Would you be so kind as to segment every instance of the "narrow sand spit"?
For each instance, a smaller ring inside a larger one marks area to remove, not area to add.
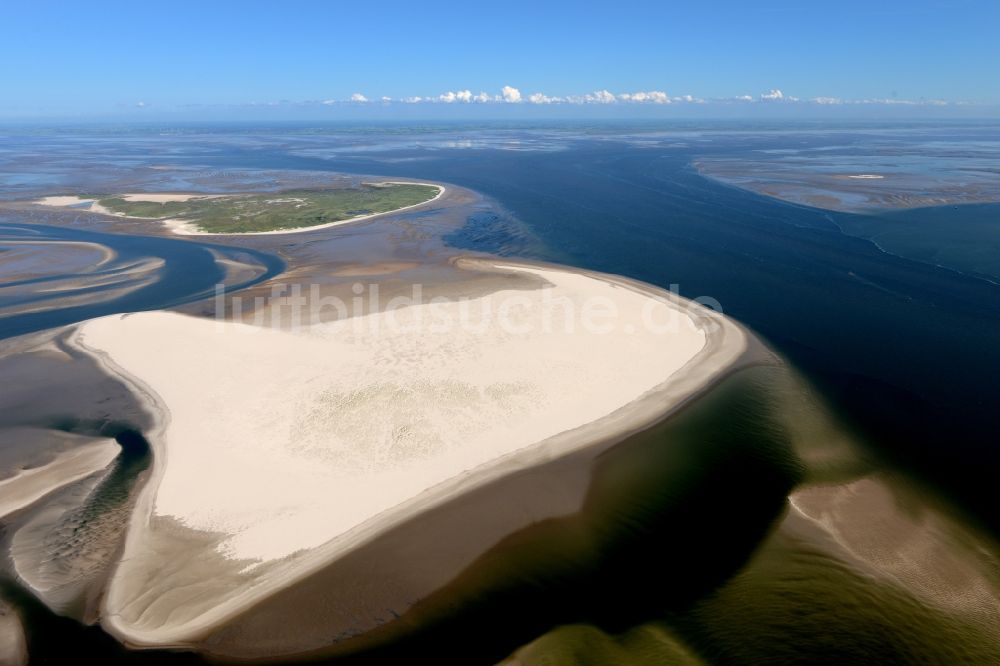
[[[36,468],[24,470],[14,476],[0,481],[0,518],[29,505],[51,492],[107,467],[120,451],[119,445],[113,439],[80,438],[83,442],[72,449],[63,453],[50,463]]]
[[[171,645],[189,643],[272,592],[328,565],[386,530],[485,483],[526,468],[621,437],[659,419],[732,367],[747,348],[747,336],[733,322],[665,291],[622,278],[555,267],[476,260],[462,267],[506,276],[505,287],[462,302],[427,303],[286,331],[157,312],[107,317],[82,323],[73,342],[146,397],[160,424],[151,437],[155,452],[153,473],[138,502],[121,561],[111,579],[105,602],[105,625],[133,645]],[[543,510],[523,517],[527,524],[546,516]],[[586,311],[606,313],[584,323]]]
[[[44,197],[33,202],[39,205],[58,207],[66,207],[94,201],[94,199],[85,198],[73,195],[65,196],[52,196]]]
[[[155,203],[182,202],[195,198],[215,198],[228,195],[222,194],[192,193],[129,193],[120,195],[121,199],[132,202],[151,202]],[[59,207],[66,207],[96,201],[96,198],[87,198],[74,195],[61,195],[44,197],[33,202],[40,205]]]
[[[184,202],[194,198],[203,199],[216,198],[227,195],[221,194],[189,193],[130,193],[121,195],[122,199],[132,202],[151,202],[156,203],[179,202]]]
[[[113,250],[99,243],[79,241],[44,241],[1,239],[0,247],[5,249],[4,260],[0,266],[0,277],[10,280],[25,280],[37,277],[52,275],[52,265],[57,265],[66,273],[95,271],[110,262],[118,256]],[[0,288],[7,288],[3,284]]]

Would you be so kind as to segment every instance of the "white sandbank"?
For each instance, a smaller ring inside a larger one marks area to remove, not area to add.
[[[86,210],[96,213],[118,217],[124,217],[126,216],[111,211],[98,203],[97,199],[74,196],[49,196],[31,202],[40,205],[54,207],[68,207],[77,206],[83,204],[90,204]]]
[[[217,198],[230,195],[222,194],[184,193],[130,193],[119,196],[124,200],[132,202],[150,202],[154,203],[183,202],[196,198],[201,199]]]
[[[189,193],[129,193],[115,196],[130,202],[151,202],[155,203],[182,202],[195,198],[215,198],[231,195],[223,194]],[[98,200],[94,198],[88,198],[72,195],[61,195],[44,197],[33,202],[40,205],[59,207],[73,206]]]
[[[492,478],[590,445],[657,419],[730,367],[746,348],[745,334],[728,320],[664,291],[622,279],[548,267],[506,264],[489,270],[520,275],[521,287],[492,292],[465,302],[425,304],[287,331],[157,312],[105,317],[81,324],[73,342],[145,395],[160,416],[160,430],[153,434],[154,468],[133,516],[122,562],[112,577],[106,599],[106,624],[124,639],[139,645],[177,644],[232,615],[273,590],[305,576],[378,533]],[[166,575],[146,550],[157,516],[217,538],[215,553],[243,576],[242,588],[225,590],[192,615],[179,596],[173,601],[148,598]],[[612,331],[558,325],[570,305],[578,314],[590,308],[613,308]],[[496,316],[476,327],[437,326],[488,306]],[[533,276],[552,285],[544,289],[522,287]],[[663,331],[649,324],[671,318],[674,325]]]
[[[32,202],[39,205],[58,207],[66,207],[85,203],[95,201],[94,199],[83,198],[78,196],[47,196]]]
[[[40,467],[24,470],[14,476],[0,481],[0,518],[30,505],[47,494],[107,467],[120,451],[119,445],[112,439],[88,439],[81,438],[82,442],[72,449],[61,454],[53,461]]]

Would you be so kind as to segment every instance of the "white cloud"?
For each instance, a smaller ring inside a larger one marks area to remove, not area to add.
[[[685,104],[780,103],[784,104],[837,105],[933,106],[958,105],[962,102],[927,99],[913,100],[890,98],[847,99],[838,97],[820,96],[803,99],[786,94],[780,89],[771,89],[755,97],[749,95],[704,99],[692,95],[670,96],[665,91],[651,90],[616,94],[604,89],[581,95],[557,96],[539,92],[524,94],[514,86],[504,86],[498,94],[479,93],[475,94],[469,89],[450,91],[434,96],[415,96],[400,98],[384,96],[373,99],[384,104],[404,103],[411,104],[434,103],[462,104],[525,103],[537,105],[570,104],[574,105],[597,104],[647,104],[658,105]],[[320,101],[311,100],[300,104],[311,105],[319,104],[329,106],[348,103],[363,104],[373,101],[361,93],[355,93],[347,100],[328,99]],[[148,103],[141,101],[131,104],[137,108],[149,107]],[[281,105],[294,103],[285,100],[267,105]]]
[[[504,86],[502,89],[502,97],[504,102],[511,103],[518,103],[522,101],[522,97],[520,91],[516,88],[509,86]]]
[[[583,95],[576,95],[565,98],[569,103],[576,104],[614,104],[617,100],[616,96],[607,90],[601,90]]]
[[[549,96],[542,93],[533,93],[528,97],[528,101],[533,104],[550,104],[561,103],[565,101],[564,98],[553,96]]]
[[[893,98],[877,99],[868,99],[845,101],[844,104],[871,105],[902,106],[936,106],[963,105],[963,102],[950,102],[945,100],[935,99],[928,100],[924,99],[920,100],[913,100]]]
[[[587,102],[594,103],[603,103],[605,104],[614,103],[616,100],[615,96],[607,90],[601,90],[585,96]]]
[[[771,90],[760,95],[760,101],[767,102],[796,102],[801,101],[796,97],[791,96],[784,94],[780,89],[771,89]]]
[[[474,95],[469,89],[454,92],[450,91],[442,94],[437,97],[437,101],[448,103],[452,103],[456,102],[467,103],[477,102],[480,103],[494,101],[494,98],[484,92]]]
[[[649,91],[647,92],[625,93],[618,95],[618,99],[625,102],[664,104],[669,104],[671,101],[670,97],[664,92],[660,91]]]

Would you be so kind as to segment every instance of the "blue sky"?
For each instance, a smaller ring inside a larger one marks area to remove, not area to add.
[[[444,107],[487,108],[493,117],[531,107],[601,109],[601,113],[627,115],[658,112],[699,114],[726,108],[732,113],[787,113],[851,105],[856,114],[880,105],[901,110],[968,102],[980,108],[1000,106],[1000,3],[995,0],[883,0],[823,2],[806,0],[651,2],[439,2],[363,2],[287,0],[280,2],[137,1],[72,3],[35,0],[5,3],[0,21],[0,117],[27,117],[252,113],[294,114],[390,115],[417,104],[428,114],[443,113]],[[354,94],[369,101],[349,102]]]

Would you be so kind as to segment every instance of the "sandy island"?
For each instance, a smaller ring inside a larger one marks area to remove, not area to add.
[[[387,530],[486,483],[581,450],[600,452],[627,434],[654,423],[729,370],[744,355],[749,337],[733,322],[663,290],[623,278],[549,266],[462,260],[470,275],[496,274],[510,286],[481,293],[467,302],[429,303],[286,331],[157,311],[102,318],[80,324],[73,342],[145,397],[159,424],[151,434],[155,467],[135,509],[121,561],[110,580],[103,614],[106,627],[131,646],[185,645],[277,590],[331,565]],[[551,326],[561,308],[585,309],[597,303],[617,311],[611,331]],[[587,488],[562,489],[558,506],[535,506],[518,517],[521,527],[543,518],[577,510]],[[438,330],[442,317],[456,322],[462,308],[504,310],[509,326],[498,325],[498,316],[473,330],[453,326]],[[464,558],[483,552],[506,534],[487,534]],[[649,322],[674,323],[662,331]]]
[[[414,181],[379,181],[362,183],[376,187],[386,185],[423,185],[438,188],[437,194],[426,201],[388,211],[355,216],[342,220],[311,226],[252,232],[228,233],[208,232],[200,230],[192,220],[177,218],[154,218],[136,217],[114,212],[99,204],[97,199],[69,195],[44,197],[31,202],[40,205],[54,207],[69,207],[89,205],[86,210],[96,213],[126,219],[147,221],[154,220],[161,223],[174,234],[182,235],[229,236],[258,236],[297,233],[325,229],[391,215],[431,204],[441,198],[446,193],[446,187],[437,183]],[[237,196],[248,193],[128,193],[120,196],[124,200],[134,202],[138,201],[159,203],[182,202],[195,198],[216,198],[230,196]]]

